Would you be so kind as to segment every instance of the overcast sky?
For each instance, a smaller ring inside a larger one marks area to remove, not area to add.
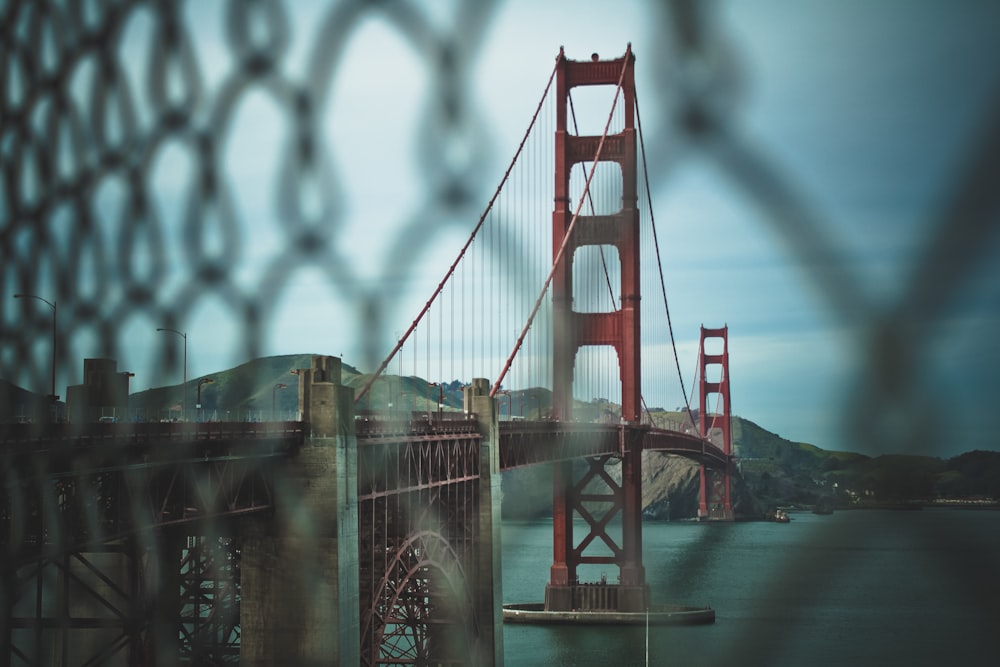
[[[992,424],[1000,359],[995,334],[1000,316],[997,217],[975,209],[958,217],[948,209],[1000,113],[1000,47],[995,39],[998,13],[990,2],[943,3],[906,0],[696,3],[711,10],[691,52],[682,49],[671,16],[656,3],[505,0],[475,24],[456,24],[461,2],[409,3],[427,31],[395,10],[345,12],[338,20],[348,36],[341,42],[324,3],[294,2],[283,75],[301,82],[316,53],[336,42],[335,66],[317,85],[329,172],[338,219],[335,262],[368,295],[437,282],[441,266],[430,259],[414,263],[411,275],[387,263],[393,241],[426,203],[430,173],[426,140],[439,78],[422,34],[452,38],[462,59],[462,131],[439,159],[467,171],[475,192],[432,231],[443,248],[464,237],[498,181],[540,95],[560,45],[572,59],[620,56],[630,41],[636,57],[637,92],[651,158],[653,201],[664,249],[669,297],[684,371],[695,367],[699,326],[729,325],[734,411],[785,437],[835,449],[953,454],[967,449],[1000,449]],[[280,257],[284,204],[278,193],[287,183],[287,121],[274,101],[281,91],[265,87],[264,92],[242,91],[223,138],[220,165],[231,178],[232,208],[242,240],[234,277],[246,290],[278,290],[265,326],[264,353],[327,353],[361,366],[362,344],[372,334],[355,326],[358,305],[349,291],[331,288],[330,269],[315,261],[302,269]],[[201,297],[181,326],[190,336],[189,378],[243,362],[234,342],[240,336],[232,298],[216,293]],[[185,11],[209,108],[219,110],[233,62],[220,2],[190,2]],[[177,265],[193,161],[185,143],[161,146],[150,169],[149,183]],[[124,320],[120,367],[136,371],[135,390],[155,385],[151,353],[170,342],[149,332],[162,325],[141,314]],[[136,90],[148,88],[143,72],[155,26],[145,9],[125,24],[121,49]],[[694,137],[676,122],[688,94],[701,99],[721,122],[721,131]],[[968,250],[934,266],[935,246],[971,217],[975,222],[962,228]],[[95,356],[96,338],[82,334],[72,342],[74,356]],[[294,179],[302,209],[318,206],[307,179]],[[159,286],[169,299],[181,294],[184,278],[174,276]],[[111,210],[118,192],[97,188],[97,209]],[[386,328],[398,331],[414,315],[403,306]]]
[[[470,161],[481,198],[453,217],[441,243],[454,247],[491,193],[539,97],[559,46],[572,58],[618,57],[630,41],[636,55],[637,89],[654,168],[653,202],[664,239],[669,294],[685,372],[695,366],[699,325],[730,326],[733,410],[784,436],[828,448],[942,451],[998,447],[988,423],[991,371],[1000,370],[997,347],[988,333],[996,323],[1000,283],[989,260],[978,259],[953,308],[935,309],[924,322],[895,321],[891,314],[903,296],[989,119],[1000,79],[1000,50],[995,41],[996,12],[985,3],[880,2],[720,3],[708,15],[698,52],[683,58],[670,17],[647,3],[615,2],[500,2],[479,29],[467,26],[464,101],[473,126],[465,137],[486,162]],[[325,112],[328,146],[340,185],[342,260],[362,284],[385,290],[391,240],[425,202],[420,139],[436,81],[432,62],[407,25],[371,11],[354,18],[332,79]],[[263,95],[246,99],[227,143],[225,164],[236,184],[235,204],[248,233],[244,275],[253,284],[272,249],[274,190],[279,171],[281,118]],[[329,287],[320,270],[292,272],[271,325],[268,352],[331,352],[360,365],[362,332],[343,319],[358,306]],[[676,122],[679,89],[700,91],[725,122],[726,141],[699,142],[682,133]],[[225,49],[210,38],[225,28],[193,7],[207,89],[226,76]],[[191,376],[216,370],[219,324],[194,320],[187,325],[193,345]],[[901,384],[885,381],[872,342],[887,325],[891,347],[908,352]],[[457,10],[414,3],[442,35],[454,30]],[[292,34],[315,35],[320,10],[297,3]],[[787,213],[817,246],[811,251],[793,243],[780,218]],[[430,262],[408,279],[429,287],[439,278],[440,263]],[[309,58],[312,37],[293,43],[289,71]],[[940,428],[933,440],[909,441],[911,429]],[[761,171],[775,178],[778,200],[761,190]],[[391,327],[398,332],[413,315],[404,307]],[[998,255],[996,235],[980,239],[991,257]],[[733,145],[745,156],[742,169],[726,156]],[[301,326],[303,320],[325,320],[326,326]],[[801,214],[779,209],[791,204],[804,207]]]

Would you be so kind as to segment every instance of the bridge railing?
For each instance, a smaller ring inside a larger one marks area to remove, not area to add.
[[[618,424],[614,425],[548,421],[536,422],[511,421],[500,423],[501,448],[500,455],[502,470],[557,461],[605,455],[620,455],[628,442],[650,451],[660,451],[687,457],[715,468],[726,464],[727,458],[722,450],[712,442],[701,438],[689,428],[676,430],[650,427],[646,425]]]
[[[697,434],[697,427],[689,420],[657,419],[654,426],[661,429],[680,433],[693,434]]]
[[[279,462],[304,443],[304,425],[300,422],[221,422],[209,423],[160,422],[155,423],[11,424],[0,427],[0,558],[11,565],[27,562],[41,554],[68,554],[87,545],[99,545],[155,527],[162,527],[213,518],[217,520],[269,509],[275,504],[271,478]]]
[[[197,441],[229,441],[275,439],[301,444],[305,431],[305,425],[298,421],[278,421],[274,422],[139,422],[87,423],[83,424],[67,423],[21,423],[0,425],[0,444],[9,445],[20,443],[51,444],[71,442],[80,446],[98,442],[143,442],[166,441],[188,442]]]
[[[458,412],[435,412],[417,411],[397,414],[365,411],[355,416],[355,433],[358,438],[395,435],[425,435],[478,432],[478,423],[475,415]]]
[[[620,427],[615,425],[546,421],[537,422],[517,421],[500,422],[500,464],[502,470],[563,460],[619,453]]]

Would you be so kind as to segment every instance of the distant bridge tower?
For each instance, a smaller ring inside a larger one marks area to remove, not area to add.
[[[731,494],[732,450],[731,417],[728,344],[728,327],[716,328],[706,328],[702,325],[700,341],[700,382],[699,423],[701,437],[708,439],[713,429],[720,429],[723,438],[722,448],[729,461],[723,470],[707,471],[703,463],[700,467],[700,500],[698,514],[700,520],[710,519],[731,521],[734,517]],[[706,352],[706,339],[722,339],[722,351],[713,355]],[[710,394],[718,396],[721,410],[710,415],[708,411]]]
[[[594,161],[600,136],[575,136],[568,132],[567,100],[572,87],[600,85],[617,86],[622,79],[623,131],[607,137],[599,160],[618,164],[622,180],[622,203],[619,211],[609,215],[579,216],[553,279],[553,413],[558,421],[572,421],[572,386],[576,353],[582,346],[614,346],[619,360],[623,421],[637,423],[641,418],[639,220],[637,201],[634,59],[630,46],[623,57],[613,60],[572,61],[559,54],[557,68],[557,126],[555,136],[555,199],[553,217],[553,253],[554,261],[572,221],[573,211],[570,199],[570,174],[574,164]],[[546,592],[546,609],[554,611],[577,609],[640,611],[646,607],[647,593],[641,550],[641,440],[634,443],[623,441],[621,447],[622,481],[620,487],[605,470],[611,456],[588,458],[589,469],[576,480],[571,462],[557,463],[554,472],[553,507],[554,540],[553,560]],[[621,309],[606,312],[574,312],[573,260],[576,249],[595,245],[615,246],[620,258]],[[618,565],[619,583],[584,586],[578,579],[578,566],[587,564]],[[586,520],[590,532],[578,543],[573,537],[574,515]],[[621,513],[621,539],[608,535],[609,517]],[[613,555],[593,555],[586,550],[597,543],[609,546]],[[611,506],[603,516],[595,516],[593,502]],[[606,493],[593,490],[603,483]],[[584,498],[592,504],[589,511],[584,505]]]

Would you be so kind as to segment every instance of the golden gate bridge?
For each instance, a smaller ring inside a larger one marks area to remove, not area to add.
[[[695,423],[674,344],[648,178],[630,46],[621,58],[571,61],[561,51],[526,133],[489,204],[428,300],[382,363],[357,391],[343,385],[339,358],[315,357],[310,368],[298,369],[300,419],[289,423],[13,424],[3,428],[4,483],[0,503],[3,567],[0,651],[13,664],[308,664],[332,658],[341,664],[500,664],[502,659],[499,541],[500,472],[524,466],[552,464],[553,554],[543,611],[640,614],[653,608],[642,556],[642,464],[644,451],[684,456],[700,463],[700,518],[732,520],[728,328],[702,328],[697,373],[698,411]],[[401,382],[417,377],[468,377],[462,412],[405,410]],[[501,394],[533,387],[551,390],[551,410],[528,419],[498,419]],[[607,116],[598,134],[580,130],[573,92],[594,89],[607,100]],[[670,424],[648,406],[648,396],[667,397],[671,383],[681,387],[687,422]],[[575,410],[592,396],[619,407],[614,420],[586,421]],[[616,582],[587,580],[593,565],[617,567]],[[640,307],[642,293],[660,293],[659,304]]]

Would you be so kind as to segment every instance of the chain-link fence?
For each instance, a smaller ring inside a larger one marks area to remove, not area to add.
[[[87,2],[5,1],[0,11],[0,377],[40,393],[78,382],[83,357],[115,357],[147,387],[181,376],[181,347],[173,336],[156,336],[157,326],[192,332],[192,366],[206,372],[275,351],[342,353],[363,368],[375,366],[423,288],[439,247],[474,220],[506,157],[506,120],[491,105],[514,95],[512,81],[543,81],[560,42],[615,33],[616,56],[631,38],[637,55],[638,99],[646,124],[653,188],[674,215],[676,248],[693,284],[676,284],[675,325],[694,343],[697,322],[726,319],[733,334],[734,410],[752,416],[773,408],[763,395],[781,383],[774,379],[750,390],[752,372],[797,373],[797,393],[813,392],[826,403],[809,415],[830,427],[828,443],[868,452],[915,452],[940,455],[997,447],[991,417],[1000,353],[995,341],[1000,295],[996,266],[1000,167],[1000,56],[990,29],[998,14],[987,1],[947,9],[928,2],[789,6],[694,2],[529,6],[515,2],[282,2],[278,0]],[[755,312],[699,309],[729,288],[736,269],[754,278]],[[779,364],[787,348],[768,349],[767,322],[799,341],[827,376]],[[718,199],[729,199],[743,230],[710,220]],[[779,267],[752,262],[732,244],[762,249]],[[537,64],[522,56],[542,34],[551,40]],[[542,85],[525,85],[524,104],[528,110]],[[324,350],[286,350],[297,339]],[[516,134],[530,114],[513,120]]]
[[[532,10],[513,3],[457,3],[449,9],[412,2],[61,3],[11,1],[2,7],[2,190],[0,370],[7,380],[34,390],[78,383],[82,357],[106,356],[135,372],[134,388],[163,385],[180,376],[181,346],[170,336],[155,336],[156,327],[181,328],[191,336],[191,367],[202,374],[300,343],[372,368],[438,275],[452,233],[467,229],[499,175],[511,137],[520,132],[552,56],[530,65],[518,54],[539,49],[502,41],[517,33],[545,33],[554,8]],[[697,323],[724,320],[751,345],[767,318],[742,312],[725,297],[741,274],[726,270],[730,250],[709,235],[720,234],[751,248],[735,257],[754,285],[758,313],[783,309],[771,327],[792,329],[779,343],[836,348],[844,369],[824,366],[798,385],[844,407],[809,412],[830,444],[935,453],[942,437],[956,441],[954,452],[990,445],[984,398],[996,360],[988,341],[997,289],[989,261],[995,256],[996,131],[991,117],[1000,61],[984,27],[995,14],[984,2],[947,15],[931,5],[798,9],[679,2],[625,7],[604,33],[587,26],[610,9],[599,4],[579,11],[552,35],[551,54],[565,38],[606,42],[610,31],[637,33],[639,103],[647,120],[652,182],[671,228],[678,327],[692,346]],[[496,101],[514,80],[524,85],[524,113],[515,119]],[[764,397],[737,389],[736,411],[778,413]],[[737,342],[734,361],[749,383],[767,383],[765,367],[741,361]],[[699,208],[704,183],[736,211]],[[59,306],[55,331],[47,306],[12,293],[33,294]],[[754,252],[771,265],[767,278],[754,273]],[[800,438],[809,439],[807,424],[784,417]],[[715,268],[701,290],[687,284]]]

